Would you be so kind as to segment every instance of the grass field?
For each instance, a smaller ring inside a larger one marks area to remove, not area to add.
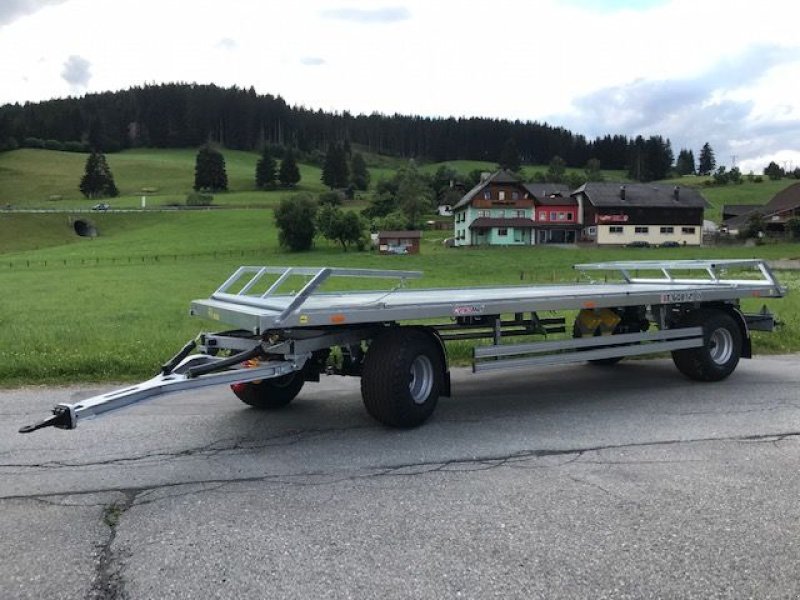
[[[626,250],[616,248],[444,248],[441,242],[451,231],[426,231],[420,256],[379,256],[373,253],[344,253],[337,247],[321,240],[310,253],[288,254],[279,249],[271,208],[287,193],[254,191],[251,179],[257,155],[243,152],[225,152],[232,193],[216,195],[215,203],[232,207],[259,207],[246,210],[224,210],[33,214],[0,212],[0,284],[6,293],[0,296],[0,385],[71,382],[89,380],[129,380],[150,376],[159,364],[201,329],[214,329],[217,325],[200,323],[186,314],[190,299],[207,296],[240,264],[341,266],[424,270],[427,276],[413,284],[430,287],[573,280],[573,263],[628,258],[760,257],[765,258],[798,258],[800,247],[786,244],[747,248],[741,247]],[[80,197],[77,187],[86,155],[36,150],[0,153],[0,204],[85,209],[93,203]],[[159,189],[148,205],[182,202],[191,185],[195,150],[134,150],[108,156],[123,197],[112,201],[115,207],[138,206],[142,187]],[[769,303],[787,324],[780,332],[757,338],[757,352],[800,351],[800,299],[795,296]],[[702,189],[717,213],[722,203],[764,202],[790,181]],[[403,161],[368,155],[374,179],[391,176]],[[302,164],[303,189],[316,193],[323,189],[318,168]],[[88,220],[100,232],[97,238],[79,238],[72,227],[77,218]],[[462,174],[474,169],[491,170],[494,164],[471,161],[447,162]],[[449,349],[457,363],[469,357],[469,346],[454,344]],[[799,286],[796,274],[782,274],[794,290]],[[760,305],[752,301],[746,308],[757,309]],[[421,167],[433,172],[439,164]],[[62,200],[47,200],[52,195],[62,196]]]
[[[218,324],[203,323],[187,315],[188,304],[193,298],[206,297],[240,264],[339,266],[424,270],[426,276],[413,284],[426,287],[477,285],[539,281],[574,281],[573,263],[628,258],[762,257],[789,258],[800,256],[799,246],[783,244],[759,247],[650,249],[550,248],[545,247],[458,249],[443,248],[440,240],[449,232],[427,232],[419,256],[381,256],[374,253],[344,252],[322,241],[311,253],[287,254],[279,249],[269,210],[231,210],[148,214],[107,214],[96,217],[101,234],[95,240],[75,238],[72,243],[27,250],[23,241],[7,244],[0,258],[0,282],[7,293],[0,296],[0,385],[106,380],[132,380],[150,376],[160,364],[200,330],[218,328]],[[800,351],[800,299],[797,294],[768,303],[786,323],[782,331],[757,337],[756,352]],[[10,224],[4,214],[0,218],[0,239],[16,238],[14,232],[38,232],[42,215],[20,215]],[[453,344],[449,350],[457,363],[469,357],[469,346]],[[781,273],[795,291],[800,282],[794,273]],[[761,304],[752,300],[746,308],[756,311]]]

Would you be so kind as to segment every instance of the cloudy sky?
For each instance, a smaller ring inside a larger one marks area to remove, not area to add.
[[[0,103],[33,101],[165,81],[197,82],[254,87],[260,93],[280,94],[291,104],[323,109],[446,116],[483,116],[547,122],[590,136],[607,133],[662,134],[671,138],[675,152],[686,146],[696,153],[706,140],[715,148],[718,163],[758,171],[772,159],[787,167],[800,165],[800,4],[793,0],[498,0],[223,0],[0,0]]]

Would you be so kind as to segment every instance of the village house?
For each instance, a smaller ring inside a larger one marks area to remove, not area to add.
[[[574,243],[581,228],[581,213],[578,200],[571,197],[565,186],[549,184],[528,184],[521,181],[510,172],[502,170],[482,178],[481,182],[467,192],[453,208],[454,222],[454,246],[492,245],[526,245],[556,243]]]
[[[702,241],[703,221],[703,211],[710,205],[697,190],[662,184],[654,184],[589,182],[577,189],[572,194],[583,208],[583,239],[594,242],[599,245],[661,245],[665,244],[700,245]]]
[[[723,230],[734,235],[747,226],[748,220],[755,214],[760,214],[767,231],[781,233],[785,231],[786,222],[793,217],[800,217],[800,183],[795,183],[779,192],[765,205],[736,205],[723,207],[723,220],[722,224]]]

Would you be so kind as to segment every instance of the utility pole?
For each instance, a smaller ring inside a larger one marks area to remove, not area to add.
[[[732,155],[731,156],[731,168],[737,167],[736,166],[736,161],[738,157],[738,156],[734,154]]]

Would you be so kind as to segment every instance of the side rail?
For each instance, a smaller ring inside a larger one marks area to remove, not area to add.
[[[251,266],[241,266],[211,295],[212,299],[277,311],[279,314],[275,322],[279,324],[295,311],[331,277],[342,277],[396,279],[400,280],[395,289],[403,286],[406,280],[421,277],[423,273],[419,271],[356,269],[326,267],[318,268]],[[292,299],[288,305],[281,303],[271,303],[272,299],[279,295],[279,290],[294,276],[301,276],[310,278],[302,288],[292,295]],[[266,278],[273,275],[279,275],[269,286],[263,285]],[[259,292],[253,291],[264,287],[267,289]]]
[[[765,261],[758,259],[741,259],[701,260],[645,261],[617,261],[597,263],[575,264],[573,268],[584,273],[595,272],[616,272],[625,283],[655,284],[662,285],[679,284],[721,286],[741,286],[764,287],[769,290],[769,296],[780,297],[785,296],[786,288],[781,285]],[[729,271],[753,273],[754,278],[731,278],[727,276]],[[641,271],[652,275],[645,277],[639,277]]]

